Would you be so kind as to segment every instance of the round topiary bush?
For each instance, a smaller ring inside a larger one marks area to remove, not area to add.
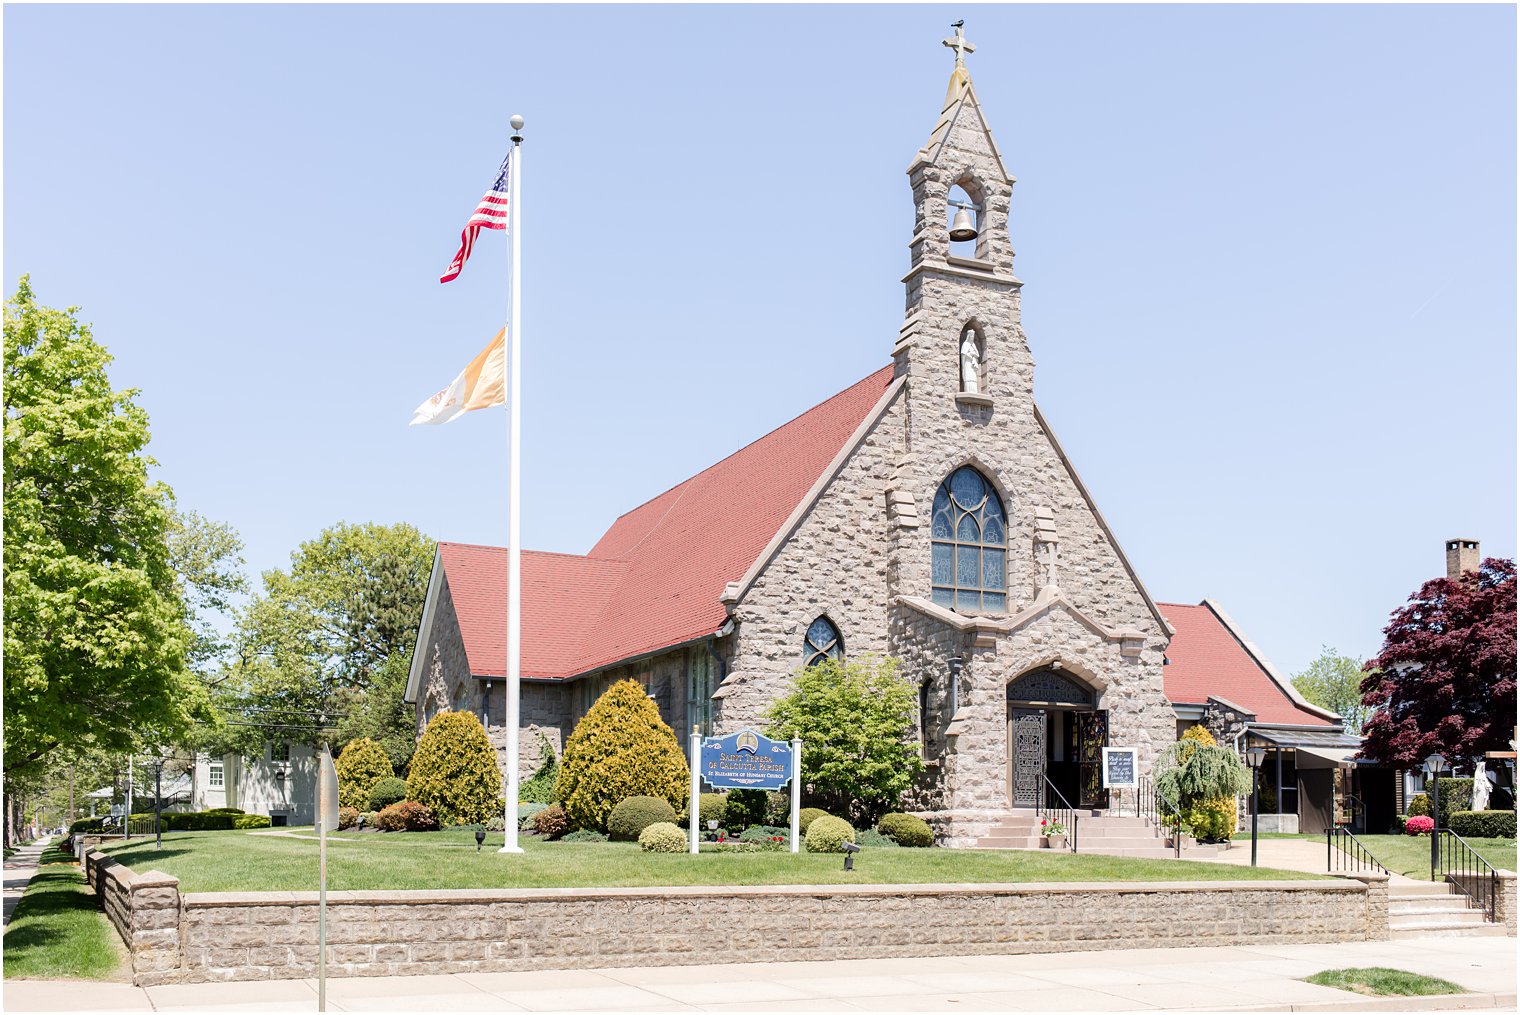
[[[1430,834],[1434,827],[1434,819],[1428,816],[1417,816],[1408,817],[1405,824],[1405,834],[1412,836]]]
[[[705,831],[708,826],[708,821],[716,821],[721,824],[727,804],[727,793],[702,793],[699,798],[699,811],[700,827]]]
[[[661,822],[675,824],[676,812],[669,802],[661,798],[649,796],[634,796],[620,802],[612,811],[607,820],[607,837],[613,841],[638,842],[641,833],[649,826]]]
[[[902,813],[891,813],[884,816],[878,824],[877,832],[891,839],[898,845],[905,847],[929,847],[933,845],[934,838],[931,826],[920,818]]]
[[[805,836],[805,844],[807,852],[820,853],[843,853],[843,842],[855,842],[855,830],[848,822],[825,814],[812,821]]]
[[[405,780],[392,776],[378,781],[370,791],[367,803],[369,810],[378,811],[383,809],[406,798],[406,784]]]
[[[407,782],[407,798],[429,806],[443,826],[487,821],[495,814],[503,810],[504,802],[500,793],[502,781],[495,750],[479,720],[472,712],[448,711],[437,714],[428,724],[413,756]]]
[[[341,830],[349,829],[357,823],[360,813],[356,808],[340,806],[339,810],[338,827]]]
[[[685,852],[688,847],[687,835],[675,823],[659,822],[649,826],[642,831],[638,838],[641,849],[646,852],[677,853]]]
[[[396,803],[379,812],[375,820],[375,826],[383,831],[433,831],[439,829],[439,823],[430,808],[419,802],[407,800]]]
[[[394,771],[387,752],[380,744],[368,738],[361,738],[348,742],[334,762],[339,782],[339,806],[360,809],[370,805],[370,794],[376,784],[385,779],[394,777]]]
[[[800,809],[799,814],[799,833],[805,836],[812,822],[819,817],[829,816],[826,811],[819,808],[808,807]]]
[[[657,706],[637,681],[623,680],[612,685],[577,724],[562,753],[556,792],[573,827],[605,830],[608,817],[617,804],[634,795],[660,797],[678,809],[688,793],[689,772],[684,755],[673,731],[662,720]]]

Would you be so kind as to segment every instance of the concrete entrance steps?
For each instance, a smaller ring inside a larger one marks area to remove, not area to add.
[[[1112,815],[1102,811],[1083,811],[1078,814],[1077,835],[1077,853],[1139,858],[1173,858],[1175,854],[1165,843],[1165,837],[1144,818]],[[981,837],[973,849],[1041,849],[1040,818],[1033,811],[1012,811],[985,836]],[[1203,859],[1217,854],[1213,846],[1184,846],[1182,857],[1186,859]]]
[[[1501,925],[1488,923],[1482,910],[1470,908],[1466,896],[1447,883],[1411,881],[1400,878],[1389,882],[1389,921],[1392,938],[1403,938],[1442,936],[1507,936],[1507,929]]]

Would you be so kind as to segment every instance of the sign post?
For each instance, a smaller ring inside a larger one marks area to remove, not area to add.
[[[792,751],[792,769],[790,811],[790,853],[799,853],[799,843],[801,788],[801,770],[802,740],[795,738],[791,741]]]
[[[694,724],[689,739],[689,755],[690,787],[688,812],[689,836],[689,853],[695,855],[699,853],[700,828],[700,788],[701,780],[700,763],[702,738],[698,727]]]
[[[328,748],[324,743],[319,758],[317,830],[319,839],[319,944],[318,967],[318,1012],[326,1012],[326,909],[327,879],[327,835],[330,828],[336,828],[338,821],[338,776]]]

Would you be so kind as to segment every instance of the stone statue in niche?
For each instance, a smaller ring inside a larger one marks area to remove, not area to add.
[[[963,333],[960,348],[960,357],[961,387],[963,392],[969,394],[979,394],[980,362],[981,358],[975,330],[968,326]]]

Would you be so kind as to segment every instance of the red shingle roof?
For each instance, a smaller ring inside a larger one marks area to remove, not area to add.
[[[1165,694],[1172,703],[1204,704],[1211,694],[1256,713],[1257,722],[1332,727],[1334,723],[1297,705],[1274,680],[1208,605],[1157,604],[1176,632],[1166,652],[1168,663],[1163,669]]]
[[[586,557],[523,551],[522,675],[563,678],[710,635],[724,623],[727,614],[719,598],[726,583],[741,579],[889,387],[894,369],[889,365],[617,520]],[[504,675],[506,651],[506,550],[499,548],[440,542],[440,558],[459,621],[471,670],[475,675]]]

